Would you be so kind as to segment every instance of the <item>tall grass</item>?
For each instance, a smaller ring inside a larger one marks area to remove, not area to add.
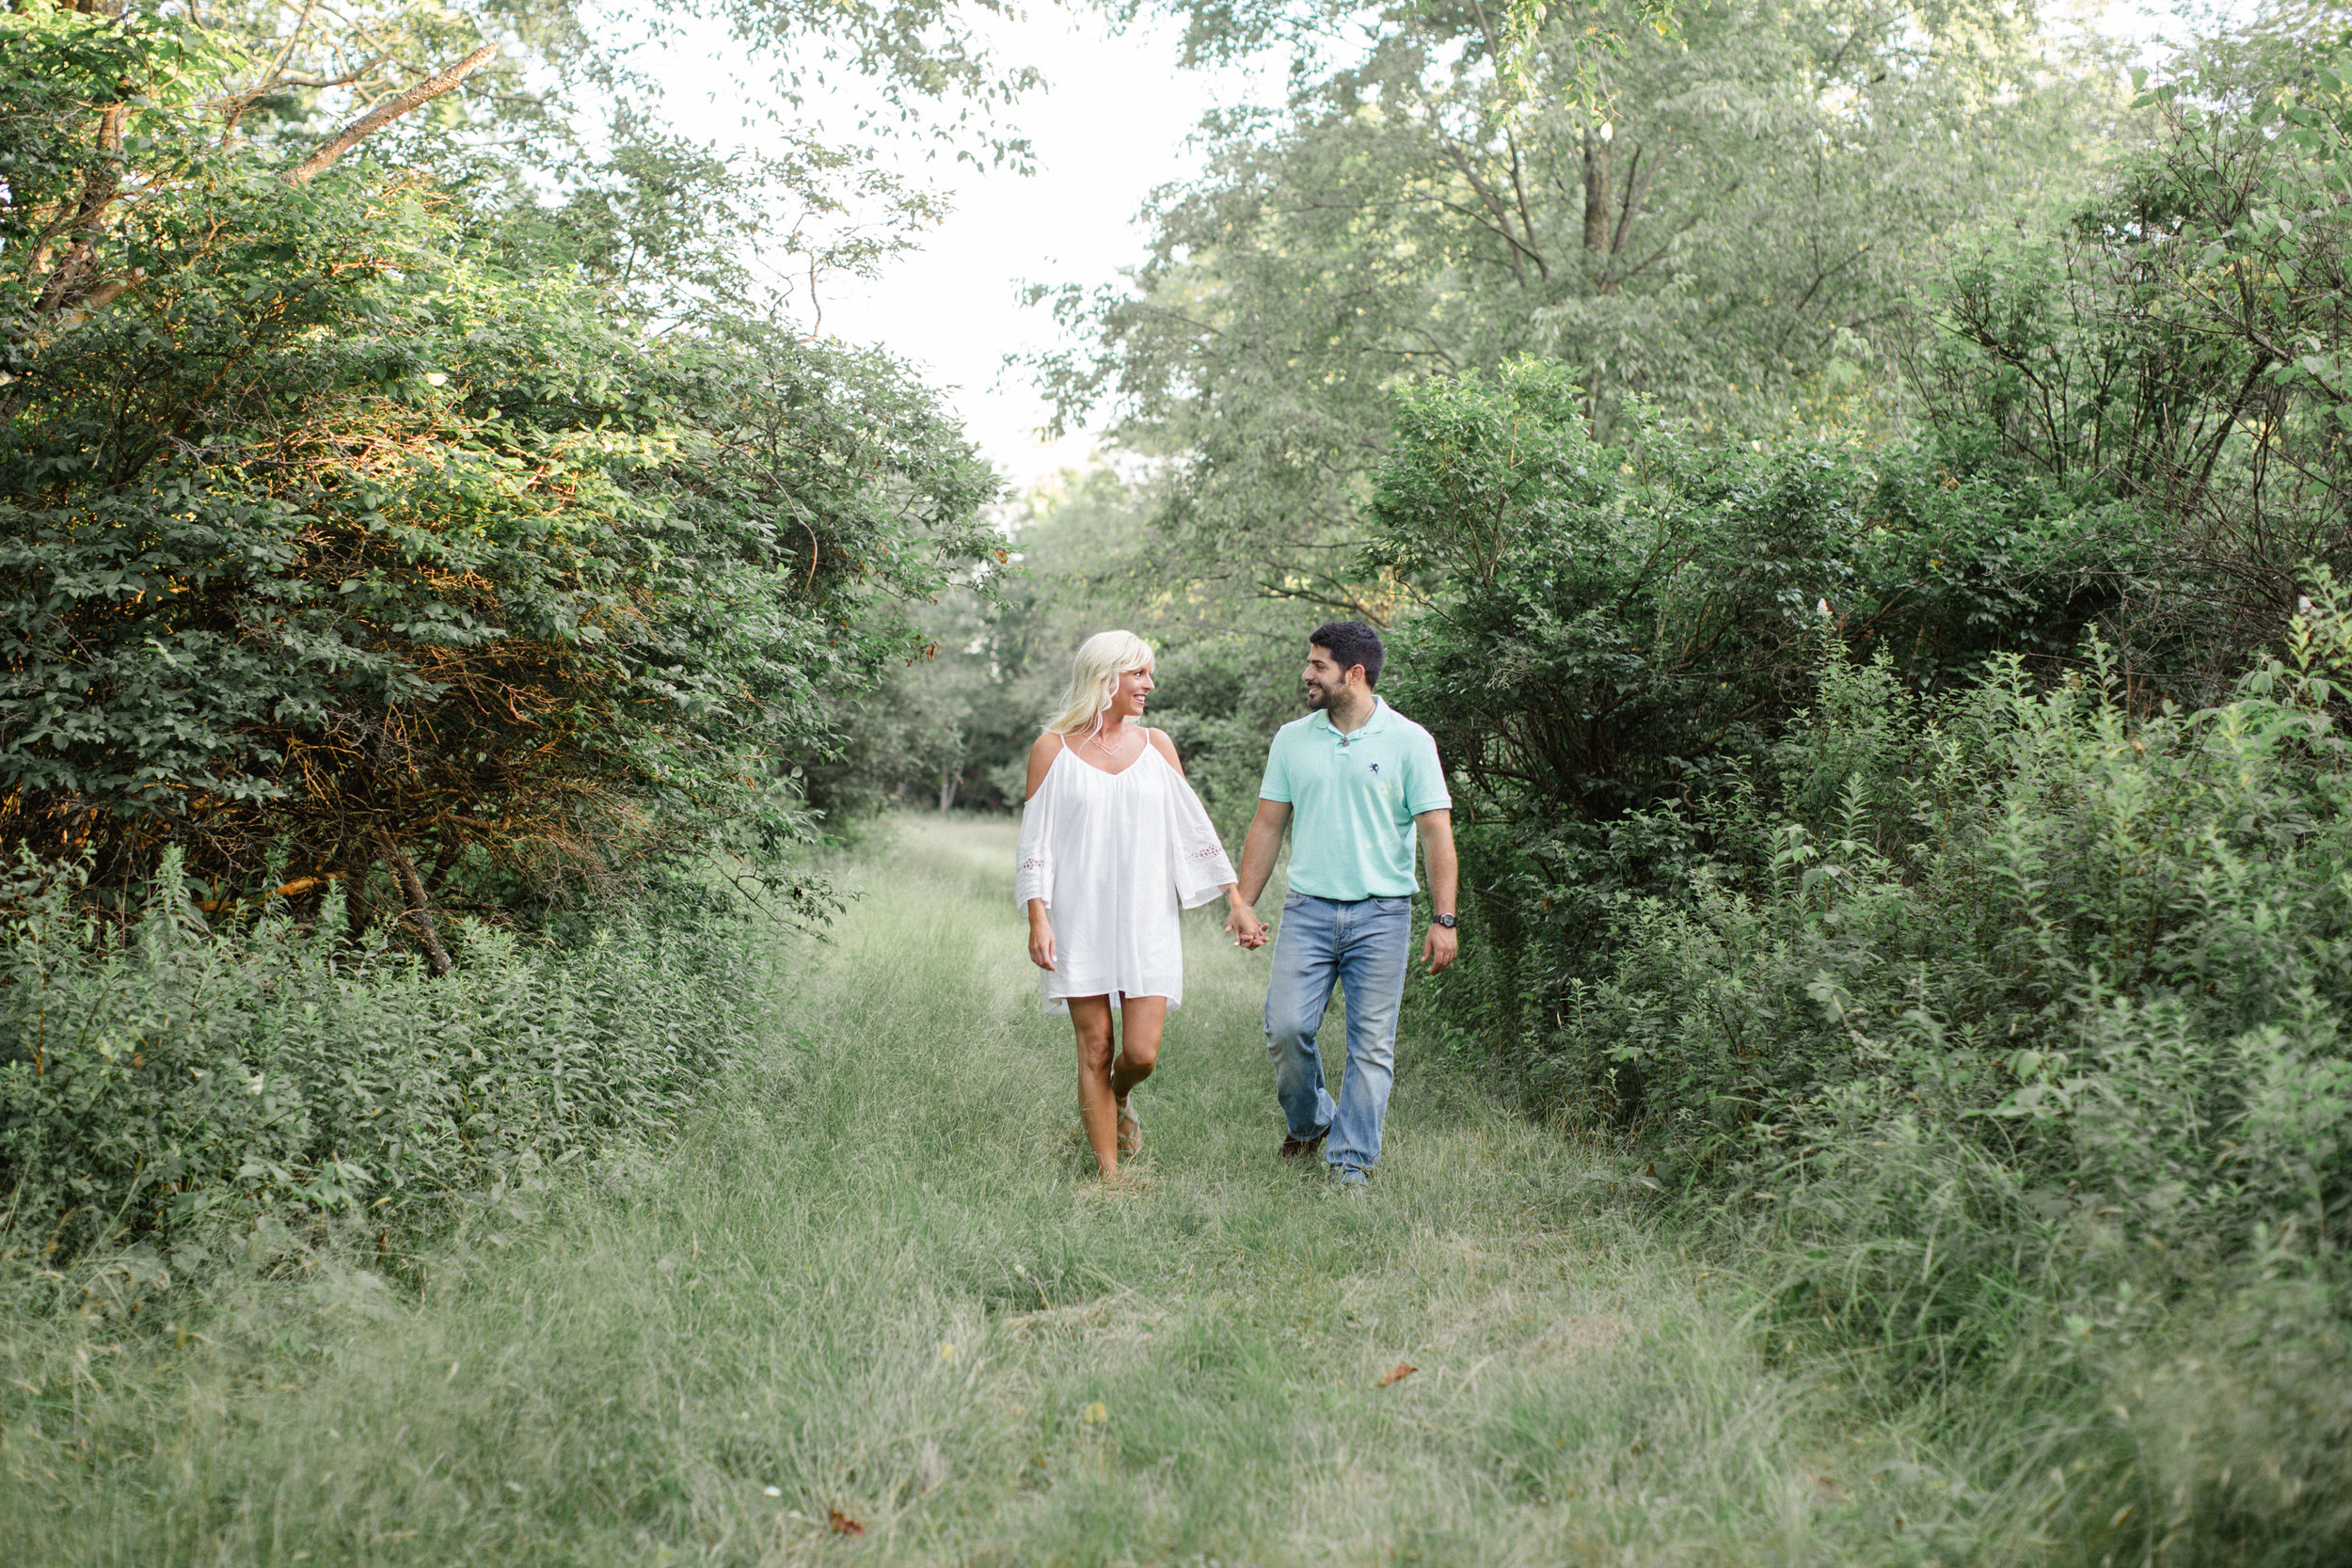
[[[765,952],[747,944],[737,923],[675,905],[570,947],[534,945],[478,923],[459,923],[459,967],[437,979],[374,933],[354,942],[333,894],[317,920],[300,925],[279,905],[207,921],[167,853],[161,877],[127,927],[102,923],[78,897],[73,878],[25,866],[0,933],[0,1298],[14,1309],[116,1310],[222,1254],[296,1257],[335,1227],[378,1255],[404,1253],[416,1227],[437,1224],[452,1195],[521,1189],[612,1144],[666,1134],[693,1097],[753,1037],[766,989]]]
[[[1755,1325],[1750,1289],[1629,1221],[1618,1167],[1405,1050],[1386,1160],[1371,1191],[1347,1195],[1282,1162],[1258,1012],[1265,963],[1193,926],[1190,995],[1137,1101],[1149,1142],[1126,1191],[1097,1187],[1075,1120],[1073,1053],[1063,1021],[1041,1016],[1008,902],[1009,829],[910,823],[824,953],[784,1006],[780,1027],[662,1153],[606,1157],[551,1185],[530,1229],[470,1223],[427,1257],[405,1295],[365,1273],[328,1269],[274,1296],[228,1288],[163,1337],[60,1321],[9,1326],[0,1390],[0,1559],[95,1563],[866,1561],[921,1563],[1836,1563],[1965,1559],[1979,1506],[1952,1468],[1897,1422],[1864,1419],[1836,1364],[1789,1357]]]

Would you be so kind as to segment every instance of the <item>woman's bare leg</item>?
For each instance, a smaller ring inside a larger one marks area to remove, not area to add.
[[[1123,1106],[1131,1090],[1152,1074],[1167,1016],[1167,998],[1155,996],[1122,999],[1121,1028],[1124,1042],[1110,1069],[1109,1085],[1115,1101]]]
[[[1082,1125],[1104,1178],[1118,1175],[1117,1102],[1113,1087],[1113,1064],[1116,1048],[1112,1015],[1108,996],[1071,997],[1068,1003],[1077,1046],[1079,1107]]]

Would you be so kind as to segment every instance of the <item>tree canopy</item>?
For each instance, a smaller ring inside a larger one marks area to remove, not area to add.
[[[1068,416],[1106,407],[1122,441],[1170,464],[1165,517],[1222,560],[1249,557],[1264,583],[1341,605],[1358,601],[1345,569],[1365,479],[1386,438],[1388,388],[1402,379],[1486,370],[1531,352],[1574,365],[1598,437],[1638,399],[1725,437],[1812,418],[1889,390],[1885,356],[1905,338],[1917,279],[1936,245],[1996,216],[2030,214],[2095,161],[2120,104],[2097,73],[2007,7],[1895,8],[1851,0],[1776,8],[1721,1],[1674,8],[1670,23],[1634,7],[1571,8],[1520,36],[1484,6],[1391,8],[1362,34],[1334,24],[1299,61],[1282,110],[1213,119],[1209,172],[1154,202],[1152,249],[1129,288],[1056,297],[1063,322],[1093,341],[1041,367]]]
[[[691,247],[630,233],[643,210],[538,205],[479,175],[480,147],[448,141],[454,179],[423,162],[424,143],[373,140],[395,108],[434,113],[481,72],[400,68],[438,49],[412,29],[348,88],[375,100],[337,134],[288,108],[269,135],[250,134],[256,113],[306,81],[299,27],[270,58],[209,18],[88,15],[34,6],[0,18],[9,90],[0,96],[0,835],[46,854],[92,853],[103,880],[142,875],[169,842],[204,876],[240,883],[269,866],[292,887],[358,886],[380,862],[416,905],[453,870],[602,878],[713,837],[772,853],[804,821],[793,777],[829,752],[837,719],[819,693],[874,679],[924,645],[901,611],[993,544],[977,520],[996,483],[927,390],[883,356],[809,340],[777,319],[729,316],[706,295],[686,323],[657,331],[669,286],[691,283]]]

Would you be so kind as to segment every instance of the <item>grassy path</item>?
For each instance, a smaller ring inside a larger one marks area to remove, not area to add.
[[[1775,1563],[1898,1556],[1885,1437],[1834,1428],[1831,1397],[1766,1369],[1733,1296],[1613,1212],[1603,1167],[1441,1073],[1401,1073],[1385,1167],[1368,1194],[1342,1195],[1274,1156],[1279,1132],[1256,1016],[1265,962],[1195,934],[1192,999],[1173,1022],[1159,1075],[1139,1094],[1151,1142],[1134,1192],[1100,1191],[1078,1136],[1067,1024],[1040,1015],[1009,901],[1009,831],[914,824],[889,856],[856,871],[868,891],[787,1006],[783,1039],[679,1148],[619,1166],[547,1211],[518,1243],[455,1255],[423,1300],[391,1301],[358,1278],[322,1281],[310,1310],[209,1356],[191,1353],[148,1378],[92,1376],[80,1474],[18,1472],[16,1500],[0,1504],[0,1558],[8,1561],[485,1563]]]

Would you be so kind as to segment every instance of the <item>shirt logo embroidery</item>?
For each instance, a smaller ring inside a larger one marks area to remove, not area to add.
[[[1370,770],[1375,774],[1379,772],[1379,764],[1375,762],[1370,765]]]

